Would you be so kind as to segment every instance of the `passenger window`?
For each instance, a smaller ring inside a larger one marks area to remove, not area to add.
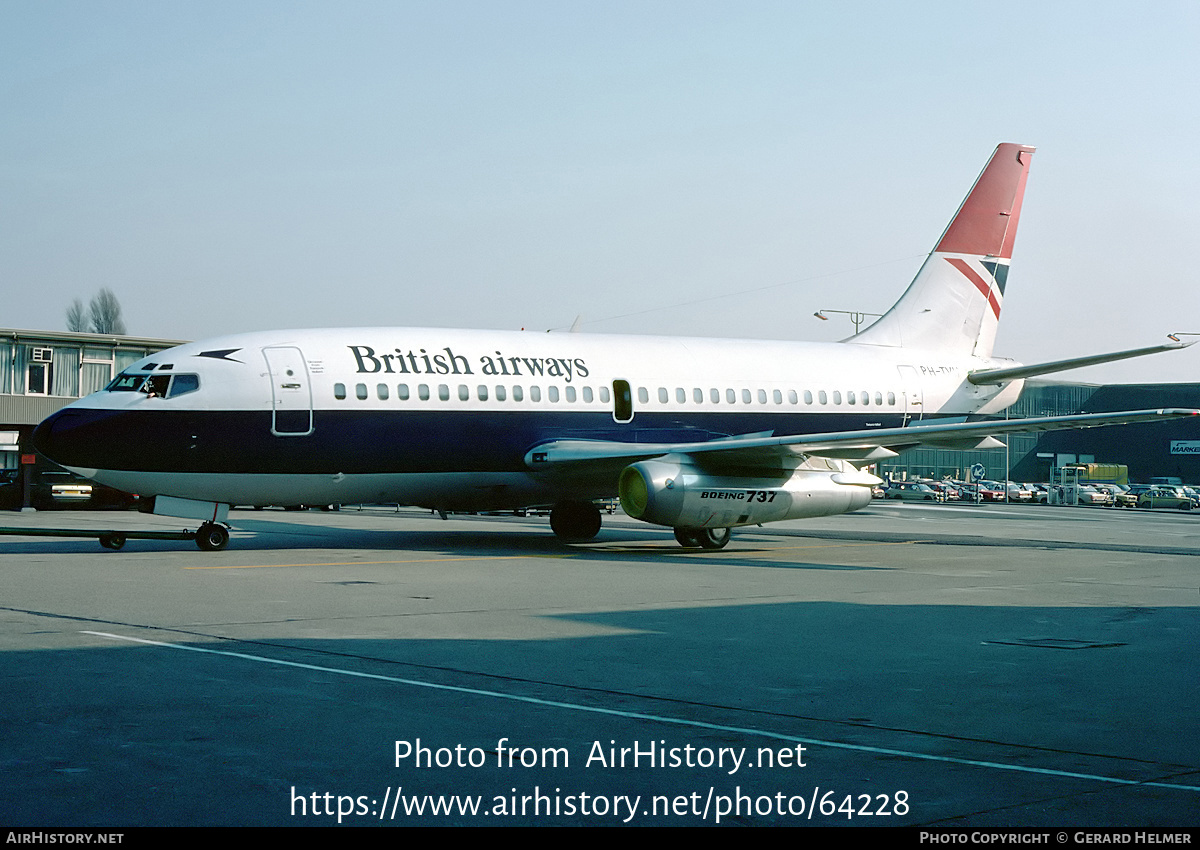
[[[389,396],[389,387],[385,384],[377,384],[377,395],[380,400],[387,400]]]
[[[783,400],[782,394],[780,390],[776,389],[772,392],[774,404],[782,404]]]
[[[877,391],[875,394],[875,404],[878,406],[882,406],[883,402],[883,398],[881,393]]]
[[[405,401],[409,399],[409,389],[407,384],[399,384],[397,387],[397,396],[399,400]]]
[[[758,403],[763,404],[767,404],[767,395],[765,389],[759,389],[757,392]]]
[[[424,384],[420,384],[418,387],[418,395],[420,400],[427,401],[430,399],[430,390],[428,385]]]
[[[495,388],[495,397],[497,401],[506,401],[506,388],[502,385],[497,385]]]
[[[887,397],[887,401],[888,405],[893,406],[896,404],[896,398],[894,392],[888,392]]]
[[[852,391],[847,392],[847,400],[848,404],[852,405],[856,405],[856,394]]]
[[[730,388],[726,390],[726,399],[728,404],[736,404],[737,395],[734,389]]]
[[[514,401],[519,402],[523,401],[523,388],[519,385],[513,386],[512,396]]]
[[[335,399],[342,400],[346,399],[346,388],[344,383],[334,383],[334,393]]]
[[[607,386],[603,386],[599,388],[600,401],[604,404],[608,404],[610,400],[610,395],[609,390]]]
[[[703,404],[703,392],[701,388],[693,388],[693,399],[695,403],[699,404]]]
[[[478,399],[481,401],[488,401],[488,389],[486,385],[478,385]]]
[[[590,386],[586,386],[582,388],[583,402],[589,403],[593,402],[593,391]]]
[[[470,395],[469,388],[465,385],[458,385],[458,397],[460,401],[467,401],[470,399]]]
[[[823,390],[818,392],[819,403],[823,405],[827,404],[828,400],[826,391]]]
[[[638,387],[638,398],[640,403],[645,404],[649,402],[649,397],[648,390],[644,387]]]
[[[368,396],[367,386],[363,383],[356,384],[356,397],[360,400],[366,400]]]
[[[720,404],[720,391],[715,388],[710,388],[710,399],[713,404]]]
[[[556,404],[559,400],[559,391],[557,386],[550,386],[547,390],[547,396],[549,401]]]
[[[686,390],[682,388],[676,388],[676,399],[679,404],[685,404],[687,399],[686,394]]]
[[[668,390],[664,387],[660,387],[658,390],[658,398],[660,403],[665,404],[669,402],[669,395]]]
[[[842,401],[841,395],[840,391],[833,391],[832,395],[833,397],[833,403],[836,405],[840,405]]]
[[[805,389],[804,394],[804,402],[811,405],[813,402],[813,396],[811,391]]]
[[[572,386],[567,386],[565,389],[565,397],[567,402],[572,402],[572,403],[576,401],[576,389]]]
[[[798,404],[798,397],[797,393],[794,389],[788,391],[788,400],[790,404],[794,405]]]
[[[530,400],[536,403],[541,401],[541,396],[540,387],[536,386],[530,386]]]
[[[444,384],[440,384],[438,387],[438,396],[441,401],[448,401],[450,397],[450,393],[448,385]]]

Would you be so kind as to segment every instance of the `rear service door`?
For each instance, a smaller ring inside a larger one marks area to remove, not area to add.
[[[271,384],[273,413],[272,422],[272,433],[278,436],[304,436],[312,433],[312,392],[307,365],[300,350],[292,345],[262,348],[268,368]]]

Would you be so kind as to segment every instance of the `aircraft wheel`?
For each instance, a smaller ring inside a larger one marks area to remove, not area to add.
[[[116,534],[107,534],[100,537],[99,540],[101,546],[112,550],[119,550],[125,545],[126,539],[124,534],[114,533]]]
[[[727,545],[731,538],[731,528],[709,528],[697,530],[697,540],[702,548],[714,550],[721,549]]]
[[[674,536],[681,546],[688,548],[697,548],[701,546],[700,531],[695,528],[674,528]]]
[[[205,551],[218,551],[224,549],[229,541],[229,532],[225,527],[214,523],[205,523],[197,530],[195,539],[198,547]]]
[[[601,518],[599,510],[593,504],[586,502],[564,502],[558,504],[551,510],[550,517],[551,528],[560,539],[570,542],[582,542],[594,539],[601,527]]]

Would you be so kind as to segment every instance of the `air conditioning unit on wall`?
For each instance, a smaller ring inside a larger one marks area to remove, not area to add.
[[[35,348],[32,349],[31,359],[35,362],[52,362],[53,356],[53,349],[48,347],[44,348]]]

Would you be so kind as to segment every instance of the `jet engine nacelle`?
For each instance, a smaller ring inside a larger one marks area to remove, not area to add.
[[[794,519],[840,514],[863,507],[872,500],[871,487],[882,480],[841,461],[811,458],[795,469],[783,469],[765,476],[718,475],[703,471],[687,463],[658,460],[641,461],[624,469],[618,482],[621,505],[628,515],[651,523],[678,528],[725,528]]]

